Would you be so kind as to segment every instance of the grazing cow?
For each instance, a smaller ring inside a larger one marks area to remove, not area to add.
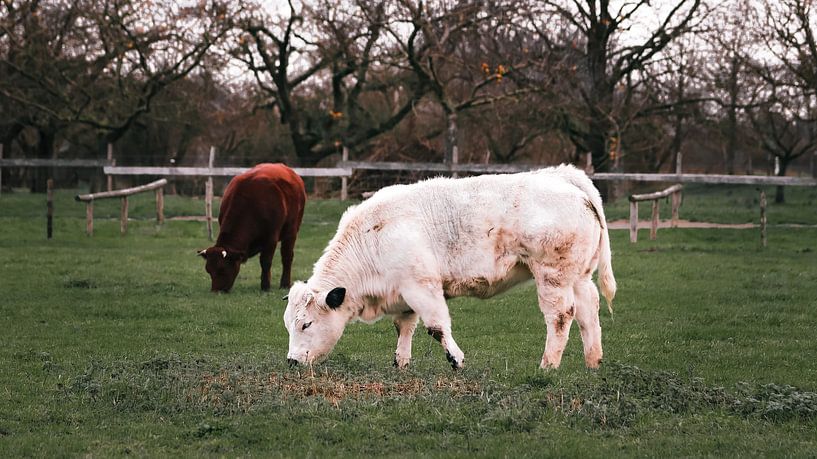
[[[529,278],[536,280],[539,307],[546,321],[547,335],[541,368],[558,368],[573,318],[579,322],[587,367],[597,368],[602,357],[598,291],[592,280],[593,270],[599,269],[600,285],[609,307],[617,289],[612,270],[609,238],[600,195],[587,176],[576,168],[564,165],[527,173],[504,175],[488,175],[459,179],[437,178],[410,185],[398,185],[384,188],[359,205],[348,209],[341,219],[338,230],[315,265],[313,275],[306,283],[296,282],[290,290],[284,320],[289,336],[289,363],[316,363],[330,352],[351,320],[372,321],[391,314],[398,334],[394,365],[405,368],[410,362],[412,337],[419,317],[432,337],[441,343],[454,369],[462,367],[464,355],[454,340],[446,298],[460,296],[491,297]]]
[[[211,290],[227,292],[231,289],[238,274],[241,264],[254,255],[260,253],[261,277],[261,289],[266,291],[270,288],[272,260],[278,241],[281,241],[281,255],[283,268],[280,281],[281,288],[289,287],[291,283],[291,269],[296,238],[302,219],[306,197],[303,180],[293,170],[282,164],[261,164],[234,178],[228,185],[221,203],[219,217],[219,234],[215,245],[198,253],[206,260],[205,270],[211,275]]]

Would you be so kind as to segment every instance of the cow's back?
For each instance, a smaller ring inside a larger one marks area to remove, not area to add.
[[[285,225],[299,226],[306,200],[303,181],[293,170],[281,164],[264,163],[258,165],[246,172],[235,177],[227,186],[220,207],[219,220],[220,228],[218,245],[229,246],[251,245],[273,233],[278,234]],[[234,247],[240,249],[245,247]]]
[[[401,185],[384,188],[367,200],[344,213],[338,232],[323,257],[327,260],[346,258],[340,252],[357,252],[354,259],[374,265],[366,269],[394,277],[385,283],[399,282],[398,276],[406,275],[406,268],[414,271],[413,275],[444,279],[486,279],[493,282],[512,272],[518,264],[532,257],[558,257],[551,249],[554,243],[558,245],[565,234],[581,232],[581,238],[598,240],[599,229],[586,205],[587,195],[575,185],[564,179],[551,168],[541,172],[501,175],[490,175],[460,179],[437,178],[410,185]]]

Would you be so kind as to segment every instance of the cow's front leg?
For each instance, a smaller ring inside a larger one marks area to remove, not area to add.
[[[271,278],[271,269],[272,261],[276,247],[273,245],[270,247],[266,247],[262,249],[259,256],[261,269],[261,290],[266,291],[270,290]]]
[[[430,335],[442,345],[446,353],[446,357],[454,369],[462,368],[464,360],[464,354],[455,341],[452,334],[451,321],[448,308],[444,298],[442,288],[425,285],[413,285],[400,290],[403,298],[410,308],[417,313],[422,320]]]
[[[394,366],[402,369],[408,367],[411,359],[412,344],[412,340],[419,316],[413,312],[399,314],[394,316],[394,323],[397,334],[397,346],[394,359]]]

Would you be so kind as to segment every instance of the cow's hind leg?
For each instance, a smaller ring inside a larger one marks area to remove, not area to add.
[[[294,248],[297,235],[297,230],[292,230],[286,229],[281,240],[281,248],[282,270],[280,281],[280,288],[287,288],[291,286],[291,272],[294,255]]]
[[[397,346],[394,359],[394,366],[400,368],[407,368],[411,359],[412,344],[412,340],[416,327],[418,319],[418,315],[413,312],[409,312],[394,315],[394,323],[397,334]]]
[[[458,369],[463,366],[464,354],[453,338],[451,327],[451,320],[448,308],[444,298],[442,288],[421,284],[414,284],[401,290],[401,295],[410,308],[417,313],[422,320],[430,335],[441,344],[446,352],[446,357],[454,369]]]
[[[272,261],[276,247],[276,243],[272,243],[271,245],[262,249],[259,255],[261,270],[261,290],[266,291],[270,290],[271,278],[271,269]]]
[[[576,319],[580,328],[583,343],[586,366],[589,368],[598,368],[601,362],[602,358],[601,329],[599,319],[599,295],[598,290],[592,280],[588,277],[577,282],[574,287],[576,310]]]
[[[558,368],[567,342],[570,328],[575,313],[573,289],[565,278],[565,274],[562,270],[546,266],[540,266],[531,268],[536,282],[539,307],[544,316],[547,330],[545,349],[540,365],[542,369]]]

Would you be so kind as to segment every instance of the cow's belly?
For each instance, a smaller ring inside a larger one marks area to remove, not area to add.
[[[444,293],[447,298],[462,296],[469,296],[481,298],[489,298],[497,294],[501,293],[522,282],[532,278],[532,274],[526,265],[521,263],[516,263],[503,273],[495,273],[484,275],[468,275],[444,278],[442,283]]]

